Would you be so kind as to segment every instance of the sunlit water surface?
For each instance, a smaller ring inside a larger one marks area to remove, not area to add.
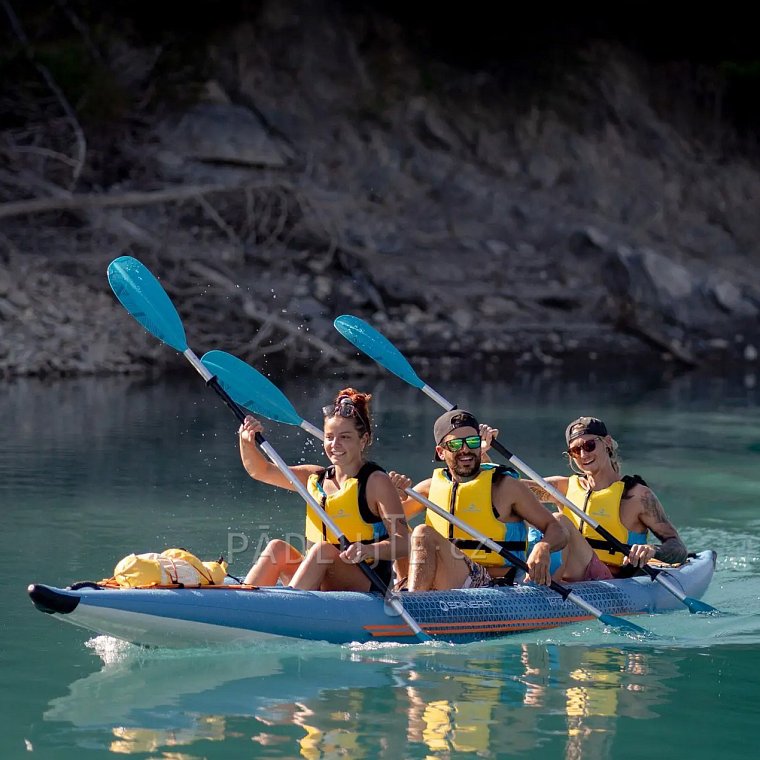
[[[244,574],[256,550],[267,538],[301,531],[304,510],[297,497],[250,481],[244,474],[236,452],[236,422],[221,403],[192,378],[154,384],[125,379],[6,384],[0,406],[5,432],[0,442],[2,524],[0,568],[6,608],[0,619],[3,700],[0,757],[89,758],[119,753],[141,758],[406,758],[449,757],[634,758],[663,754],[694,758],[755,757],[758,753],[760,650],[760,418],[759,393],[752,376],[723,379],[686,376],[667,383],[621,380],[604,383],[591,376],[574,383],[522,374],[502,385],[442,383],[436,389],[502,429],[502,438],[519,457],[544,474],[564,473],[563,432],[567,421],[583,413],[603,416],[620,443],[627,472],[641,473],[654,488],[691,549],[717,550],[717,572],[705,600],[729,614],[710,618],[684,612],[635,619],[660,636],[653,641],[633,641],[606,630],[597,622],[480,644],[353,647],[287,641],[242,649],[145,650],[69,626],[34,610],[24,590],[33,581],[61,585],[110,575],[117,560],[129,553],[184,546],[207,559],[228,555],[232,574]],[[376,461],[420,479],[431,472],[431,423],[440,410],[421,393],[392,378],[363,383],[376,394]],[[322,461],[320,452],[301,430],[269,423],[268,439],[289,462]],[[300,414],[313,421],[336,389],[333,383],[282,384]]]

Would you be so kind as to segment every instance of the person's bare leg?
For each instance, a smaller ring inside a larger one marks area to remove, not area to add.
[[[443,590],[462,587],[469,574],[469,570],[461,552],[444,537],[430,526],[422,524],[416,527],[412,533],[410,562],[409,591]]]
[[[365,591],[369,589],[370,583],[364,574],[356,565],[344,562],[339,556],[340,552],[339,548],[327,542],[320,542],[311,548],[292,579],[291,586],[304,590],[352,590]]]
[[[301,553],[288,543],[280,539],[273,539],[266,547],[243,581],[248,585],[269,586],[275,585],[279,579],[287,586],[303,560]]]
[[[571,582],[581,580],[589,563],[593,557],[593,550],[587,541],[573,523],[565,514],[555,513],[554,517],[565,527],[568,537],[568,543],[562,551],[562,563],[552,576],[554,580],[559,581],[565,580]]]

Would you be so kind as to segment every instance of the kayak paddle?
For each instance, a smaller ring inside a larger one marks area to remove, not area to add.
[[[222,351],[210,351],[200,359],[208,369],[216,374],[221,384],[239,404],[270,419],[303,428],[320,439],[324,438],[322,431],[301,418],[283,393],[257,370],[234,356]],[[527,572],[529,568],[525,562],[452,514],[432,502],[411,488],[406,488],[406,493],[451,523],[457,526],[516,566]],[[582,599],[565,586],[552,581],[550,588],[583,609],[606,625],[623,633],[639,636],[654,636],[651,632],[619,617],[605,613]],[[282,413],[284,408],[288,410],[286,414]]]
[[[335,319],[334,327],[351,343],[388,370],[409,384],[421,390],[446,410],[453,410],[455,406],[420,379],[407,360],[391,342],[366,322],[352,315],[342,315]],[[498,441],[494,439],[490,445],[512,464],[533,480],[581,519],[587,523],[626,557],[632,548],[618,539],[595,520],[581,510],[560,492]],[[641,569],[687,606],[691,613],[718,613],[717,609],[706,603],[686,595],[665,577],[667,572],[647,564]]]
[[[108,280],[114,293],[125,308],[146,330],[160,340],[183,354],[204,379],[224,401],[242,424],[246,414],[222,386],[216,377],[187,345],[185,331],[179,315],[169,297],[154,275],[137,259],[126,255],[112,261],[107,270]],[[263,435],[256,433],[256,444],[270,459],[338,539],[342,550],[351,544]],[[405,609],[397,596],[391,593],[375,571],[363,561],[358,566],[376,590],[383,594],[391,607],[405,622],[420,641],[432,641]]]

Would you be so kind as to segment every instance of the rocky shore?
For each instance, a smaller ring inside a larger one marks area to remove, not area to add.
[[[654,63],[610,41],[584,42],[568,60],[546,62],[539,75],[523,61],[472,70],[416,48],[399,22],[377,10],[351,11],[343,3],[260,2],[255,18],[238,18],[208,33],[201,68],[176,70],[158,65],[167,49],[129,34],[90,38],[90,66],[107,71],[130,107],[97,128],[79,114],[53,68],[22,43],[31,33],[20,14],[14,44],[31,56],[19,69],[48,83],[49,93],[31,106],[23,84],[8,88],[4,99],[26,115],[0,132],[0,377],[162,372],[184,361],[141,330],[112,296],[104,273],[117,255],[135,255],[159,277],[180,313],[195,353],[221,347],[272,371],[368,371],[372,367],[331,327],[334,317],[348,312],[365,318],[392,340],[417,367],[435,375],[463,365],[485,375],[510,367],[555,367],[584,363],[698,367],[757,366],[760,347],[760,165],[728,124],[715,124],[669,63]],[[161,101],[155,93],[170,84],[184,88],[182,100]]]

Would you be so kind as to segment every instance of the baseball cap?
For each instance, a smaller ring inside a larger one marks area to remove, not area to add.
[[[597,418],[585,416],[577,419],[569,424],[566,429],[566,441],[568,445],[577,438],[584,435],[594,435],[604,437],[608,435],[608,431],[604,422]]]
[[[444,413],[435,421],[433,431],[435,443],[439,445],[443,438],[453,430],[463,427],[471,427],[479,432],[479,424],[476,418],[468,411],[461,409],[454,409]],[[434,461],[440,461],[441,459],[436,452],[434,456]]]

